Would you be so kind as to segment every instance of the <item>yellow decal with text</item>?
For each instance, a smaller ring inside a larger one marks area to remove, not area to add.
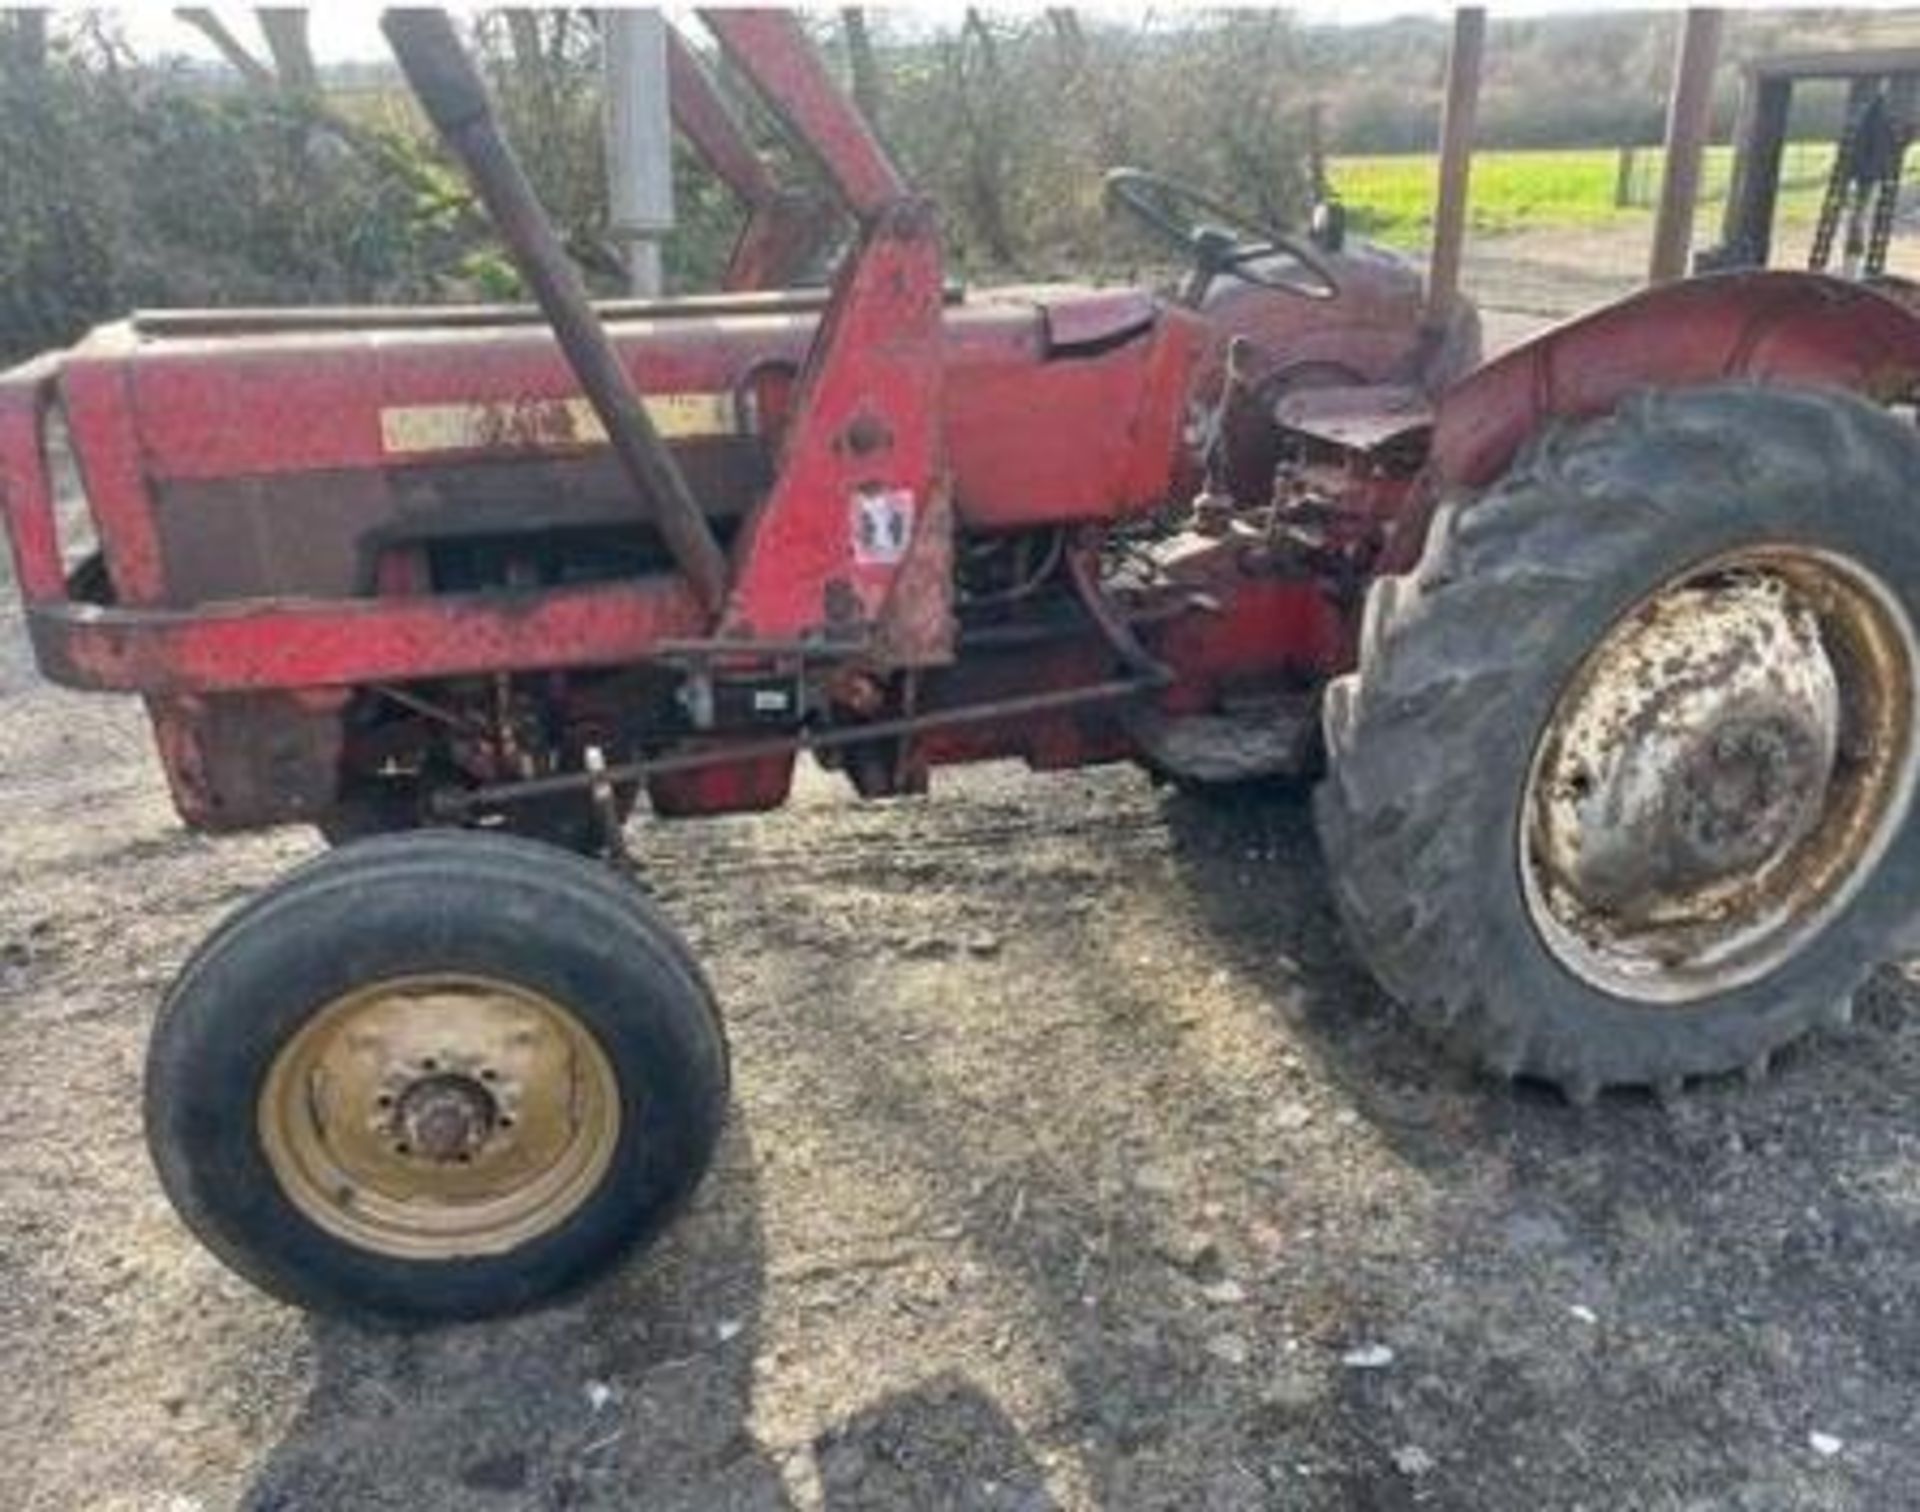
[[[584,397],[565,399],[531,399],[390,406],[379,411],[383,452],[395,456],[478,450],[561,450],[605,445],[608,437],[599,416]],[[646,412],[663,439],[670,441],[730,436],[740,432],[737,410],[732,394],[689,392],[643,396]]]

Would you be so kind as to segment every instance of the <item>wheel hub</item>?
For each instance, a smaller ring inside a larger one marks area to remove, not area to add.
[[[430,1160],[464,1162],[484,1147],[497,1125],[497,1111],[492,1097],[479,1081],[462,1076],[440,1075],[412,1083],[398,1100],[394,1122],[397,1136],[408,1149]]]
[[[315,1223],[368,1249],[400,1257],[441,1259],[501,1252],[556,1226],[585,1201],[611,1161],[623,1116],[618,1087],[605,1054],[577,1018],[557,1002],[511,983],[446,975],[389,980],[348,994],[317,1010],[277,1056],[258,1101],[261,1145],[288,1200]]]
[[[1689,589],[1664,596],[1611,635],[1589,663],[1581,688],[1565,704],[1540,813],[1540,856],[1551,877],[1594,908],[1642,919],[1677,919],[1711,909],[1715,885],[1762,865],[1800,838],[1818,817],[1836,743],[1839,695],[1815,615],[1788,604],[1773,583],[1749,582],[1716,589]]]
[[[1668,881],[1669,886],[1697,886],[1759,865],[1803,837],[1820,815],[1820,797],[1831,772],[1836,725],[1826,717],[1830,711],[1769,711],[1733,714],[1721,721],[1718,734],[1696,742],[1676,772],[1673,830],[1678,858],[1685,863]]]
[[[1522,823],[1522,867],[1532,919],[1547,945],[1577,974],[1618,995],[1660,1003],[1690,1000],[1765,973],[1806,939],[1862,878],[1906,806],[1912,738],[1913,631],[1888,591],[1856,565],[1805,548],[1769,547],[1718,560],[1651,595],[1612,628],[1563,690],[1536,752]]]

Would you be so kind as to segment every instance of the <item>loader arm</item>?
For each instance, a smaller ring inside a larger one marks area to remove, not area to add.
[[[677,129],[744,207],[747,217],[720,282],[727,291],[765,290],[793,286],[827,245],[839,220],[832,205],[808,190],[783,187],[775,180],[696,54],[670,24],[666,31],[671,112]]]
[[[483,86],[443,13],[389,11],[383,23],[412,87],[446,144],[466,169],[524,279],[537,296],[585,393],[643,498],[650,500],[682,572],[707,607],[726,602],[718,637],[745,652],[755,642],[816,639],[864,649],[888,664],[936,664],[951,659],[951,519],[941,412],[942,264],[932,207],[911,197],[880,143],[833,82],[793,16],[774,12],[713,12],[706,17],[729,56],[820,161],[862,226],[800,371],[774,486],[746,521],[723,568],[710,527],[636,393],[496,122]],[[911,560],[917,591],[895,602],[894,583]]]

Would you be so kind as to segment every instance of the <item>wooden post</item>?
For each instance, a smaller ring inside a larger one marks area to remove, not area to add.
[[[1324,101],[1316,98],[1308,102],[1306,119],[1309,192],[1317,203],[1329,198],[1330,181],[1328,176],[1325,143],[1325,118]]]
[[[1468,204],[1471,161],[1485,33],[1486,9],[1476,5],[1457,8],[1448,60],[1432,246],[1428,270],[1427,321],[1430,326],[1442,326],[1450,318],[1459,299],[1460,270]]]
[[[1725,15],[1720,7],[1691,7],[1685,12],[1668,106],[1660,199],[1653,234],[1648,276],[1651,283],[1670,281],[1686,274],[1706,134],[1710,119],[1713,74]]]
[[[1635,148],[1631,145],[1623,145],[1618,150],[1614,199],[1614,208],[1625,208],[1633,204],[1633,185],[1635,161]]]

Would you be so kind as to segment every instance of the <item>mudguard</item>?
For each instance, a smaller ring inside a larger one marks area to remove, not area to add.
[[[1606,413],[1634,389],[1684,387],[1743,377],[1762,383],[1841,387],[1894,401],[1920,385],[1920,315],[1887,292],[1820,274],[1790,271],[1746,271],[1660,285],[1555,327],[1479,368],[1444,394],[1438,406],[1429,469],[1441,486],[1482,486],[1504,472],[1520,445],[1548,419]]]

